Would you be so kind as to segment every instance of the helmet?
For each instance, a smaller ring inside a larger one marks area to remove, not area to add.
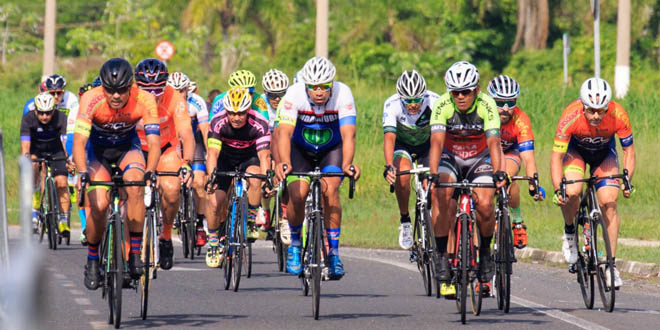
[[[103,87],[114,89],[118,89],[131,86],[133,82],[133,72],[132,67],[129,62],[121,58],[113,58],[104,63],[100,70],[99,76]]]
[[[448,91],[469,89],[474,90],[478,86],[479,78],[479,74],[477,68],[472,64],[466,61],[460,61],[453,64],[447,71],[445,75],[445,82]]]
[[[188,85],[188,93],[194,93],[198,88],[197,83],[194,81],[190,81]]]
[[[409,99],[418,98],[423,96],[426,90],[426,83],[423,77],[415,70],[410,71],[404,71],[397,81],[397,92],[401,98]]]
[[[293,79],[293,84],[295,84],[299,82],[303,82],[304,84],[304,80],[302,78],[302,70],[299,70],[295,75]]]
[[[98,75],[94,80],[91,85],[93,86],[91,87],[96,87],[101,86],[102,82],[101,83],[101,79]]]
[[[165,85],[167,81],[168,77],[168,72],[167,67],[164,62],[158,59],[153,58],[145,59],[138,63],[135,69],[135,78],[138,85],[143,86],[158,86]]]
[[[610,85],[603,79],[594,77],[587,80],[582,84],[580,91],[580,98],[583,104],[587,107],[597,109],[601,109],[606,108],[611,100],[612,95],[612,91]]]
[[[63,90],[66,86],[66,81],[64,77],[58,74],[53,74],[45,79],[45,85],[48,91],[49,90]]]
[[[252,98],[247,88],[236,86],[231,88],[223,98],[223,105],[226,110],[230,112],[243,112],[249,109],[252,102]]]
[[[167,82],[167,84],[177,90],[181,90],[188,87],[188,86],[190,82],[189,78],[184,73],[180,72],[174,72],[168,77]]]
[[[80,97],[86,92],[90,90],[95,87],[93,85],[88,83],[89,84],[85,84],[80,87],[78,93],[79,97]]]
[[[331,62],[331,61],[324,57],[317,56],[308,60],[303,67],[301,77],[304,82],[311,85],[322,84],[331,82],[335,79],[336,70],[335,66]]]
[[[228,82],[229,86],[232,87],[238,86],[246,88],[251,88],[255,86],[256,82],[256,78],[253,73],[247,70],[238,70],[231,73],[229,77]]]
[[[499,75],[491,80],[488,85],[487,90],[490,96],[494,98],[505,99],[514,99],[518,97],[520,93],[519,85],[516,80],[506,75]]]
[[[42,112],[48,112],[54,110],[55,105],[55,101],[53,96],[51,94],[47,93],[40,93],[34,98],[34,102],[36,110]]]
[[[263,76],[262,81],[262,86],[265,92],[281,92],[286,90],[289,86],[289,80],[287,75],[281,71],[275,69],[271,69]]]

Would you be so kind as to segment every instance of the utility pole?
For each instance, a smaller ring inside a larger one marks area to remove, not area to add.
[[[328,28],[329,0],[316,0],[316,34],[315,51],[315,55],[318,56],[328,57],[328,34],[329,36]]]
[[[600,26],[599,22],[600,16],[599,4],[599,0],[592,0],[592,5],[594,21],[594,76],[600,79]]]
[[[46,0],[44,27],[44,43],[43,66],[42,72],[43,76],[53,75],[54,71],[55,52],[56,8],[56,0]]]
[[[631,7],[630,0],[619,0],[617,19],[617,50],[616,55],[615,78],[614,84],[616,97],[623,98],[627,94],[630,78],[630,65],[629,67],[630,58],[631,12]]]

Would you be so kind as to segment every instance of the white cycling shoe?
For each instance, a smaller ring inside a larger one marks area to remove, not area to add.
[[[576,237],[575,239],[575,234],[568,234],[564,233],[563,239],[562,250],[565,261],[570,264],[576,264],[578,255]]]
[[[402,223],[399,227],[399,235],[398,239],[400,247],[405,250],[409,249],[413,246],[412,227],[411,223],[407,222],[406,223]]]
[[[283,218],[281,219],[280,220],[280,237],[282,241],[282,243],[286,245],[290,245],[291,243],[291,234],[289,226],[288,220],[287,220]]]
[[[621,287],[623,283],[622,279],[621,279],[619,271],[614,266],[614,287],[617,288]],[[611,280],[609,268],[605,268],[605,281],[608,286],[611,282]]]

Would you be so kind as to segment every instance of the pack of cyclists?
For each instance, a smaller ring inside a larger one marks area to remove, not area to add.
[[[362,173],[354,162],[357,111],[351,88],[336,79],[336,67],[324,56],[309,59],[291,82],[284,72],[272,68],[260,80],[265,94],[255,92],[257,77],[248,70],[238,70],[229,75],[229,91],[212,90],[206,100],[199,96],[197,84],[182,72],[169,72],[166,64],[158,59],[143,59],[134,68],[128,61],[116,57],[104,63],[95,82],[80,87],[80,105],[75,95],[66,90],[66,80],[60,75],[48,76],[40,86],[40,93],[25,105],[21,128],[21,153],[40,158],[45,153],[70,157],[66,160],[52,163],[61,209],[59,232],[69,236],[70,191],[76,192],[89,181],[108,181],[115,166],[127,181],[156,182],[162,208],[162,228],[159,239],[160,268],[167,270],[175,264],[171,233],[180,200],[179,188],[183,183],[193,188],[196,205],[197,247],[207,246],[205,262],[209,268],[219,267],[224,246],[224,233],[230,177],[209,181],[214,171],[241,171],[264,175],[274,172],[273,182],[286,182],[279,232],[287,248],[286,271],[293,275],[301,274],[302,232],[309,178],[287,175],[292,171],[342,172],[357,180]],[[523,248],[529,243],[520,207],[520,187],[507,179],[518,174],[523,166],[526,176],[538,176],[534,152],[534,136],[529,116],[519,106],[520,86],[514,78],[502,74],[489,81],[485,92],[481,90],[479,70],[470,62],[460,61],[449,67],[444,77],[446,91],[439,93],[429,90],[422,74],[415,70],[403,71],[396,83],[395,93],[384,101],[382,120],[384,139],[385,181],[394,187],[400,218],[398,244],[406,250],[413,246],[413,230],[409,213],[410,175],[395,175],[417,164],[428,168],[433,232],[437,249],[435,276],[442,284],[442,295],[455,294],[450,284],[450,261],[455,255],[452,233],[455,222],[456,199],[453,189],[433,186],[435,182],[493,183],[498,187],[507,187],[515,248]],[[632,179],[636,162],[630,121],[624,107],[612,100],[612,89],[604,79],[590,78],[582,85],[579,98],[569,104],[559,118],[553,145],[550,172],[554,189],[553,202],[560,207],[565,220],[562,250],[568,264],[577,263],[574,220],[582,187],[578,184],[567,187],[565,199],[560,192],[561,180],[583,178],[588,165],[590,174],[601,176],[617,174],[620,169],[614,136],[618,135],[623,151],[623,167]],[[100,286],[99,245],[105,226],[105,216],[109,201],[106,187],[90,186],[85,190],[86,204],[79,211],[84,231],[81,241],[88,246],[83,284],[92,291]],[[339,192],[342,177],[322,178],[328,278],[339,281],[346,273],[339,254],[342,214]],[[495,230],[494,188],[477,188],[473,190],[479,236],[479,281],[486,284],[494,276],[490,250]],[[140,253],[145,212],[145,187],[124,187],[126,220],[130,245],[128,260],[130,276],[137,280],[143,268]],[[261,179],[248,179],[247,239],[253,241],[259,237],[258,228],[270,230],[270,190]],[[626,190],[618,180],[602,180],[596,187],[614,256],[620,223],[616,206],[620,188],[627,199],[635,189]],[[544,188],[530,184],[527,191],[536,202],[545,199]],[[623,285],[618,271],[614,270],[616,287]],[[179,176],[158,176],[158,172],[177,172]],[[35,222],[39,198],[35,192]],[[68,180],[77,189],[68,189]]]

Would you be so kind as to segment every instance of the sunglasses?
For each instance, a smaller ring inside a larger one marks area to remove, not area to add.
[[[455,97],[460,96],[458,95],[468,96],[474,91],[470,89],[466,89],[464,90],[455,90],[451,91],[451,94]]]
[[[165,89],[165,87],[143,87],[141,89],[150,93],[154,95],[155,96],[159,96],[163,94]]]
[[[585,112],[591,115],[596,114],[600,115],[600,116],[604,115],[607,111],[607,108],[600,109],[596,109],[587,107],[585,107]]]
[[[64,92],[62,91],[49,91],[50,94],[54,96],[60,96],[64,94]]]
[[[106,92],[113,95],[116,93],[120,94],[124,94],[129,91],[129,90],[131,87],[130,85],[125,87],[115,88],[103,87]]]
[[[53,115],[55,111],[53,110],[49,111],[37,111],[36,114],[38,116],[49,116]]]
[[[423,100],[424,99],[420,97],[418,98],[413,98],[411,99],[403,98],[402,101],[405,105],[418,104],[422,102]]]
[[[332,87],[332,82],[328,83],[312,85],[309,85],[308,83],[307,87],[310,91],[314,91],[318,90],[325,91],[329,91]]]
[[[508,108],[513,108],[516,104],[516,100],[508,100],[506,101],[496,101],[496,106],[499,108],[503,108],[504,106],[508,106]]]
[[[236,112],[228,111],[228,115],[231,116],[242,116],[247,115],[247,111]]]
[[[286,91],[282,92],[266,92],[266,95],[268,99],[274,99],[281,98],[285,95]]]

